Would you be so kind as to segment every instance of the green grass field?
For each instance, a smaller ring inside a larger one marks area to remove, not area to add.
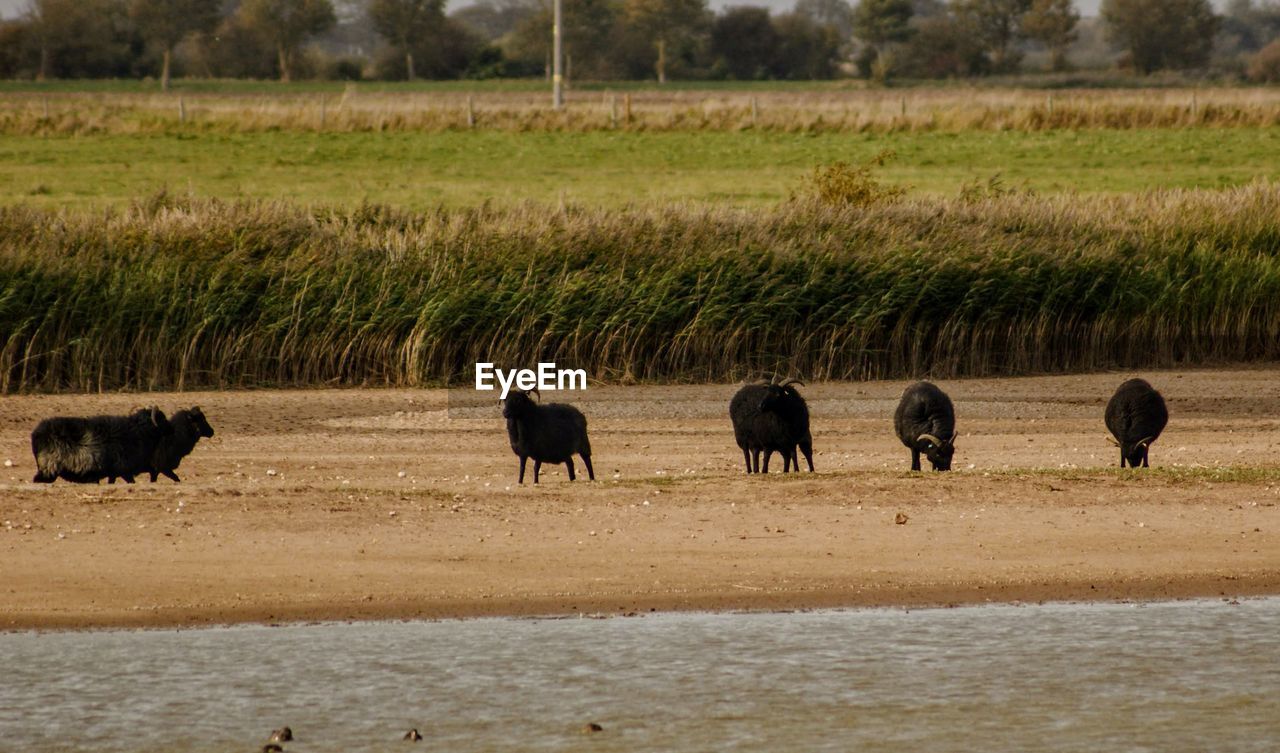
[[[774,132],[555,132],[447,131],[435,133],[178,133],[154,135],[96,135],[69,137],[0,136],[0,203],[24,202],[47,207],[121,205],[162,190],[199,197],[287,199],[310,204],[382,203],[410,209],[524,201],[578,203],[605,207],[658,201],[766,205],[782,201],[815,166],[840,160],[860,162],[888,149],[898,155],[879,173],[886,182],[908,186],[912,195],[954,196],[963,185],[999,175],[1005,185],[1045,193],[1127,193],[1163,188],[1221,188],[1280,176],[1280,128],[1189,129],[865,134],[794,134]]]

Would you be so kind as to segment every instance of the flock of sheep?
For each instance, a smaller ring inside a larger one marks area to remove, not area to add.
[[[170,418],[154,406],[126,416],[60,417],[41,420],[30,437],[37,467],[34,482],[50,483],[59,478],[78,483],[114,482],[118,477],[132,484],[136,476],[146,473],[154,483],[161,474],[179,482],[175,469],[201,438],[215,434],[199,407],[178,411]],[[737,444],[742,451],[747,473],[767,473],[774,452],[783,456],[784,472],[799,471],[800,453],[813,472],[813,445],[807,403],[797,390],[798,380],[773,378],[744,385],[730,400],[729,411]],[[511,447],[519,460],[518,482],[523,484],[528,460],[533,459],[533,483],[538,483],[543,463],[565,464],[571,481],[576,478],[573,455],[581,457],[590,479],[594,480],[586,417],[573,405],[539,403],[526,392],[511,392],[502,405]],[[905,388],[893,418],[897,437],[911,452],[911,470],[920,471],[922,454],[936,471],[950,470],[958,436],[953,402],[938,386],[923,380]],[[1147,467],[1149,448],[1167,425],[1168,413],[1162,396],[1144,379],[1132,379],[1121,384],[1106,406],[1104,420],[1121,452],[1120,466]]]
[[[768,472],[770,458],[776,451],[783,457],[784,471],[799,470],[800,452],[813,472],[813,447],[807,403],[797,390],[798,380],[776,378],[744,385],[730,400],[729,411],[737,444],[742,451],[747,474]],[[576,407],[560,404],[537,405],[526,392],[511,393],[505,402],[504,410],[511,447],[520,460],[519,483],[523,483],[527,460],[534,460],[534,483],[538,482],[541,463],[566,464],[570,481],[576,478],[572,455],[580,455],[594,481],[586,418]],[[924,380],[906,387],[895,412],[894,423],[898,438],[911,452],[913,471],[920,471],[923,454],[937,471],[950,470],[956,444],[955,411],[951,400],[938,386]],[[1169,418],[1162,395],[1143,379],[1131,379],[1121,384],[1106,406],[1105,422],[1121,452],[1121,466],[1147,467],[1149,446],[1159,437]]]

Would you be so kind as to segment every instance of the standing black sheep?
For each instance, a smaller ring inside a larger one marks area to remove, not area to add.
[[[1168,422],[1168,412],[1162,396],[1145,380],[1136,377],[1121,384],[1106,406],[1105,413],[1105,423],[1121,450],[1120,466],[1124,468],[1127,462],[1130,467],[1149,467],[1148,456],[1149,447],[1160,435]]]
[[[157,444],[174,430],[162,411],[154,407],[139,410],[128,416],[58,417],[42,420],[32,432],[31,441],[37,467],[33,482],[50,483],[59,478],[78,483],[95,483],[104,478],[113,484],[117,476],[132,484],[136,475],[149,470]]]
[[[179,467],[181,460],[191,452],[201,437],[214,437],[214,432],[199,406],[186,410],[180,410],[174,413],[170,419],[173,429],[173,433],[161,440],[152,456],[152,462],[149,472],[151,481],[155,482],[161,473],[176,482],[180,481],[175,471]]]
[[[770,381],[761,380],[744,386],[731,399],[729,410],[737,444],[742,449],[747,473],[767,472],[772,452],[780,452],[784,459],[784,473],[790,471],[793,465],[799,471],[797,448],[804,454],[810,473],[814,470],[812,459],[812,442],[807,404],[794,386],[804,384],[796,379],[779,380],[776,376]],[[760,461],[762,452],[764,456],[763,468]]]
[[[927,381],[921,381],[908,386],[904,391],[894,416],[895,431],[902,442],[912,453],[912,471],[921,471],[920,454],[925,454],[935,471],[947,471],[951,469],[956,437],[954,407],[949,397],[937,386]]]
[[[511,448],[520,460],[519,483],[523,483],[527,459],[534,459],[534,484],[538,483],[542,463],[566,463],[570,481],[576,478],[572,457],[575,453],[581,456],[591,480],[594,480],[586,418],[578,409],[570,405],[553,403],[545,405],[536,404],[526,392],[510,392],[504,402],[503,414],[506,419]]]

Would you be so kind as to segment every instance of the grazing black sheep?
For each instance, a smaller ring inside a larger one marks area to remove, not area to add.
[[[1137,377],[1121,384],[1106,406],[1105,413],[1105,424],[1120,448],[1121,456],[1120,467],[1125,467],[1126,461],[1130,467],[1149,467],[1148,454],[1150,445],[1160,436],[1168,422],[1168,412],[1163,397],[1146,381]]]
[[[810,473],[814,470],[812,459],[812,442],[807,404],[794,386],[804,384],[796,379],[781,380],[776,376],[770,381],[761,380],[744,386],[731,399],[729,410],[737,444],[742,449],[747,473],[767,472],[771,456],[775,451],[782,454],[784,461],[784,474],[793,468],[799,472],[797,448],[804,454]],[[763,453],[763,468],[760,461]]]
[[[902,442],[912,453],[912,471],[921,471],[920,454],[925,454],[935,471],[947,471],[951,469],[956,439],[954,407],[949,397],[937,386],[927,381],[921,381],[908,386],[903,393],[894,415],[894,424],[897,435]]]
[[[175,471],[183,458],[189,454],[201,437],[213,438],[214,432],[199,406],[175,412],[170,419],[173,429],[172,434],[163,438],[155,449],[149,471],[151,482],[155,482],[161,473],[176,482],[181,482]]]
[[[31,435],[32,450],[38,468],[33,482],[50,483],[59,478],[78,483],[95,483],[104,478],[113,484],[118,477],[133,484],[134,477],[150,468],[153,454],[160,441],[173,432],[173,428],[163,412],[154,407],[139,410],[128,416],[56,417],[41,421]]]
[[[534,459],[534,484],[538,483],[542,463],[566,463],[570,481],[576,478],[572,455],[581,455],[591,480],[594,480],[590,446],[587,434],[587,419],[578,409],[570,405],[556,403],[541,405],[534,402],[527,392],[512,391],[504,401],[503,414],[506,419],[510,445],[520,462],[518,483],[523,483],[527,459]]]

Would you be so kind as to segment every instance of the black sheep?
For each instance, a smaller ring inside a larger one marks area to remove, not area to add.
[[[155,482],[161,473],[176,482],[181,481],[175,472],[183,458],[189,454],[201,437],[211,438],[215,434],[199,406],[186,410],[180,410],[174,413],[170,419],[173,429],[173,433],[161,440],[152,456],[152,462],[149,472],[151,481]]]
[[[118,477],[133,484],[134,477],[150,468],[153,453],[161,440],[173,432],[173,428],[163,412],[154,407],[139,410],[128,416],[58,417],[42,420],[32,432],[31,441],[37,467],[34,483],[51,483],[58,478],[78,483],[95,483],[104,478],[113,484]]]
[[[812,441],[807,404],[795,387],[804,383],[794,379],[779,380],[776,376],[770,381],[762,380],[742,386],[730,401],[729,411],[737,444],[742,449],[747,473],[767,472],[772,452],[778,452],[784,457],[784,474],[793,468],[799,472],[797,448],[804,454],[810,473],[814,470],[812,459]],[[763,453],[763,468],[760,460]]]
[[[542,463],[566,463],[570,481],[576,478],[572,455],[580,455],[586,467],[590,479],[594,480],[590,446],[587,434],[587,419],[578,409],[570,405],[553,403],[545,405],[536,404],[526,392],[515,391],[508,394],[503,407],[511,448],[520,460],[518,483],[523,483],[527,459],[534,459],[534,484],[538,483]]]
[[[1121,454],[1120,467],[1125,467],[1126,461],[1130,467],[1149,467],[1148,454],[1150,445],[1160,436],[1168,422],[1168,412],[1163,397],[1146,381],[1137,377],[1121,384],[1106,406],[1105,413],[1105,423],[1120,448]]]
[[[897,435],[902,442],[912,453],[912,471],[921,471],[920,454],[925,454],[935,471],[950,471],[956,439],[954,407],[949,397],[937,386],[927,381],[921,381],[908,386],[903,393],[894,415],[894,424]]]

